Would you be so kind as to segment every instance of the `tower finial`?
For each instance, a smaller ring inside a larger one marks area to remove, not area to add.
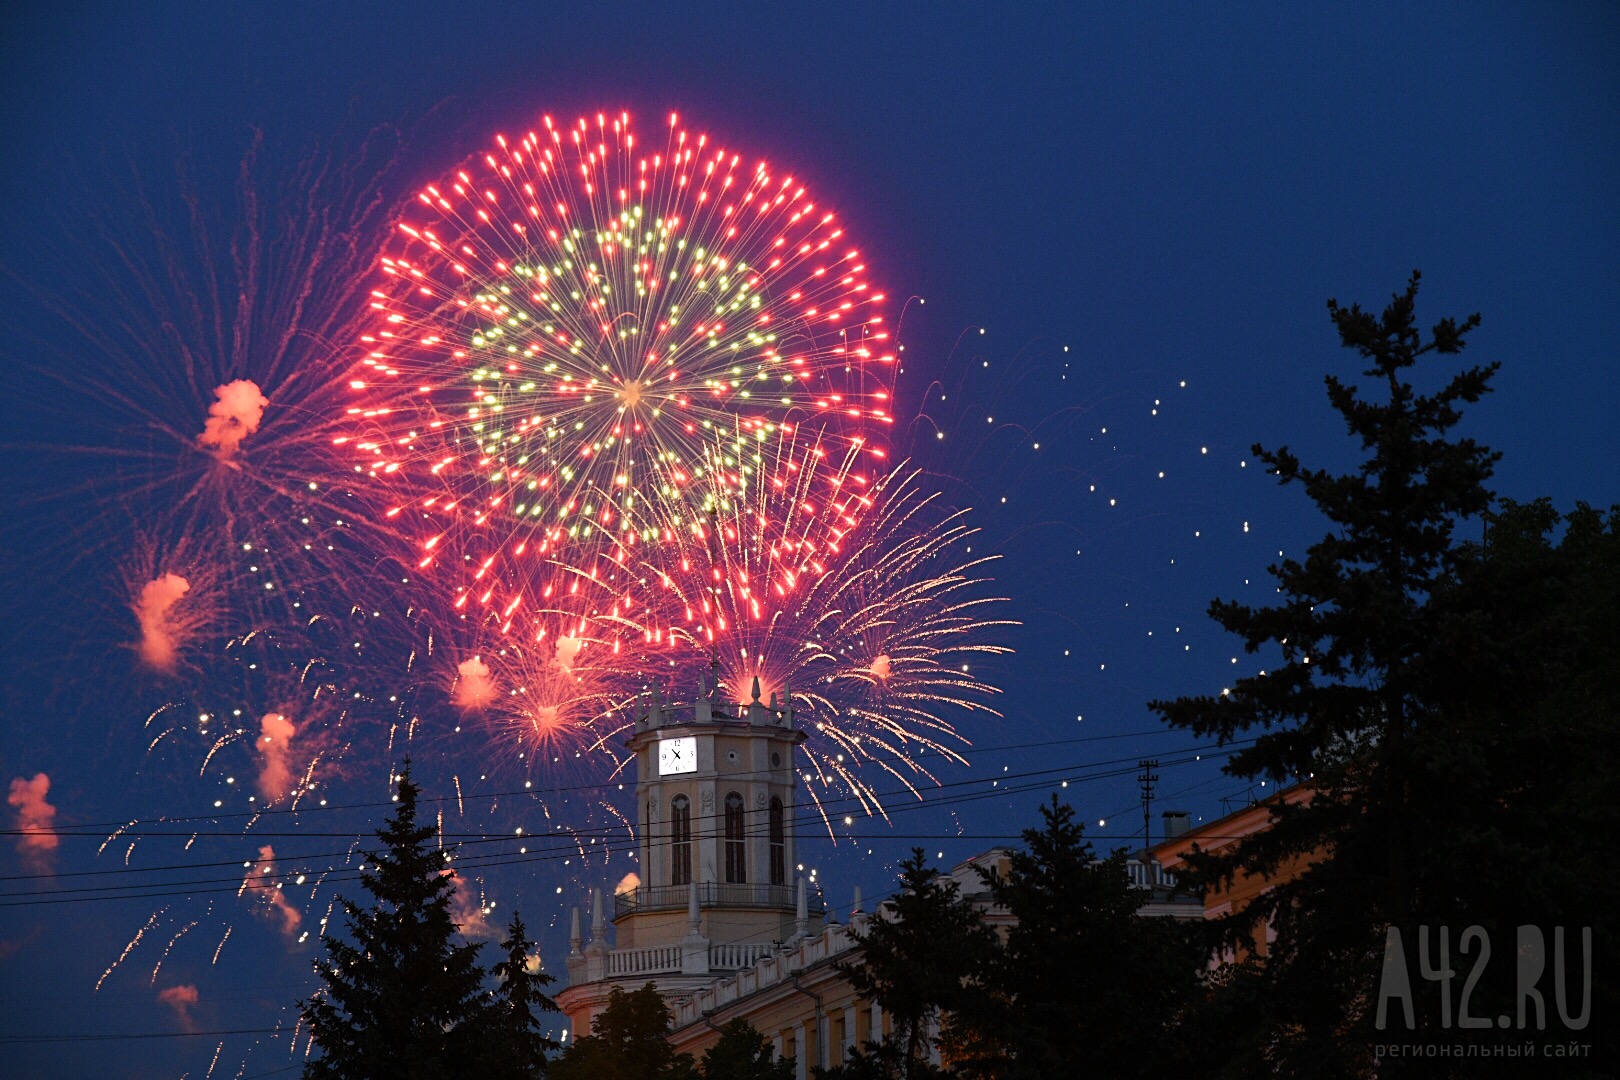
[[[762,690],[760,680],[757,674],[752,678],[751,695],[751,701],[754,703],[760,703]]]

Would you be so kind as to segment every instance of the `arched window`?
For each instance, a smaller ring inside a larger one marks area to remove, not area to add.
[[[785,885],[785,833],[784,808],[781,798],[774,797],[770,800],[769,813],[770,878],[771,885]]]
[[[724,803],[725,850],[725,880],[729,883],[746,883],[744,805],[742,796],[735,791],[726,796]]]
[[[690,804],[686,795],[676,795],[671,802],[671,871],[670,884],[676,886],[689,884],[691,880],[691,835]]]

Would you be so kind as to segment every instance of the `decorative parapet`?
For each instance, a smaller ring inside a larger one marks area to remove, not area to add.
[[[691,973],[684,962],[684,945],[678,944],[610,951],[607,955],[606,975],[611,978],[648,975]],[[715,944],[707,947],[707,972],[730,972],[752,966],[773,951],[773,946],[752,944]]]
[[[781,699],[774,690],[767,703],[761,701],[762,688],[757,676],[753,679],[750,702],[733,702],[726,699],[716,671],[710,680],[700,675],[696,698],[689,704],[666,699],[663,690],[656,685],[639,695],[633,725],[635,735],[669,726],[690,723],[702,726],[713,723],[738,722],[793,730],[795,726],[792,687],[787,686]]]
[[[716,944],[709,947],[709,966],[711,970],[734,971],[750,967],[772,952],[774,946],[762,944]]]
[[[673,1008],[673,1027],[677,1029],[685,1025],[698,1022],[703,1016],[740,999],[788,980],[806,968],[846,953],[859,946],[850,926],[835,925],[827,927],[819,934],[789,946],[713,946],[710,953],[723,949],[743,949],[762,950],[762,955],[751,965],[697,993]]]
[[[607,975],[612,976],[638,975],[681,971],[683,951],[681,945],[673,945],[611,951],[608,955]]]

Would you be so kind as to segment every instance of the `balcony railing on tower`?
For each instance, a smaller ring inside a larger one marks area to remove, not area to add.
[[[727,883],[709,881],[696,884],[700,908],[745,908],[794,911],[796,907],[796,894],[794,886],[751,883]],[[692,886],[688,885],[642,886],[614,895],[614,920],[634,913],[685,909],[688,905]],[[825,904],[813,891],[807,898],[809,914],[824,915]]]

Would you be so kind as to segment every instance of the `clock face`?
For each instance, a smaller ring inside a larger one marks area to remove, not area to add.
[[[659,776],[666,776],[694,772],[697,767],[697,754],[696,739],[692,737],[663,738],[658,745]]]

